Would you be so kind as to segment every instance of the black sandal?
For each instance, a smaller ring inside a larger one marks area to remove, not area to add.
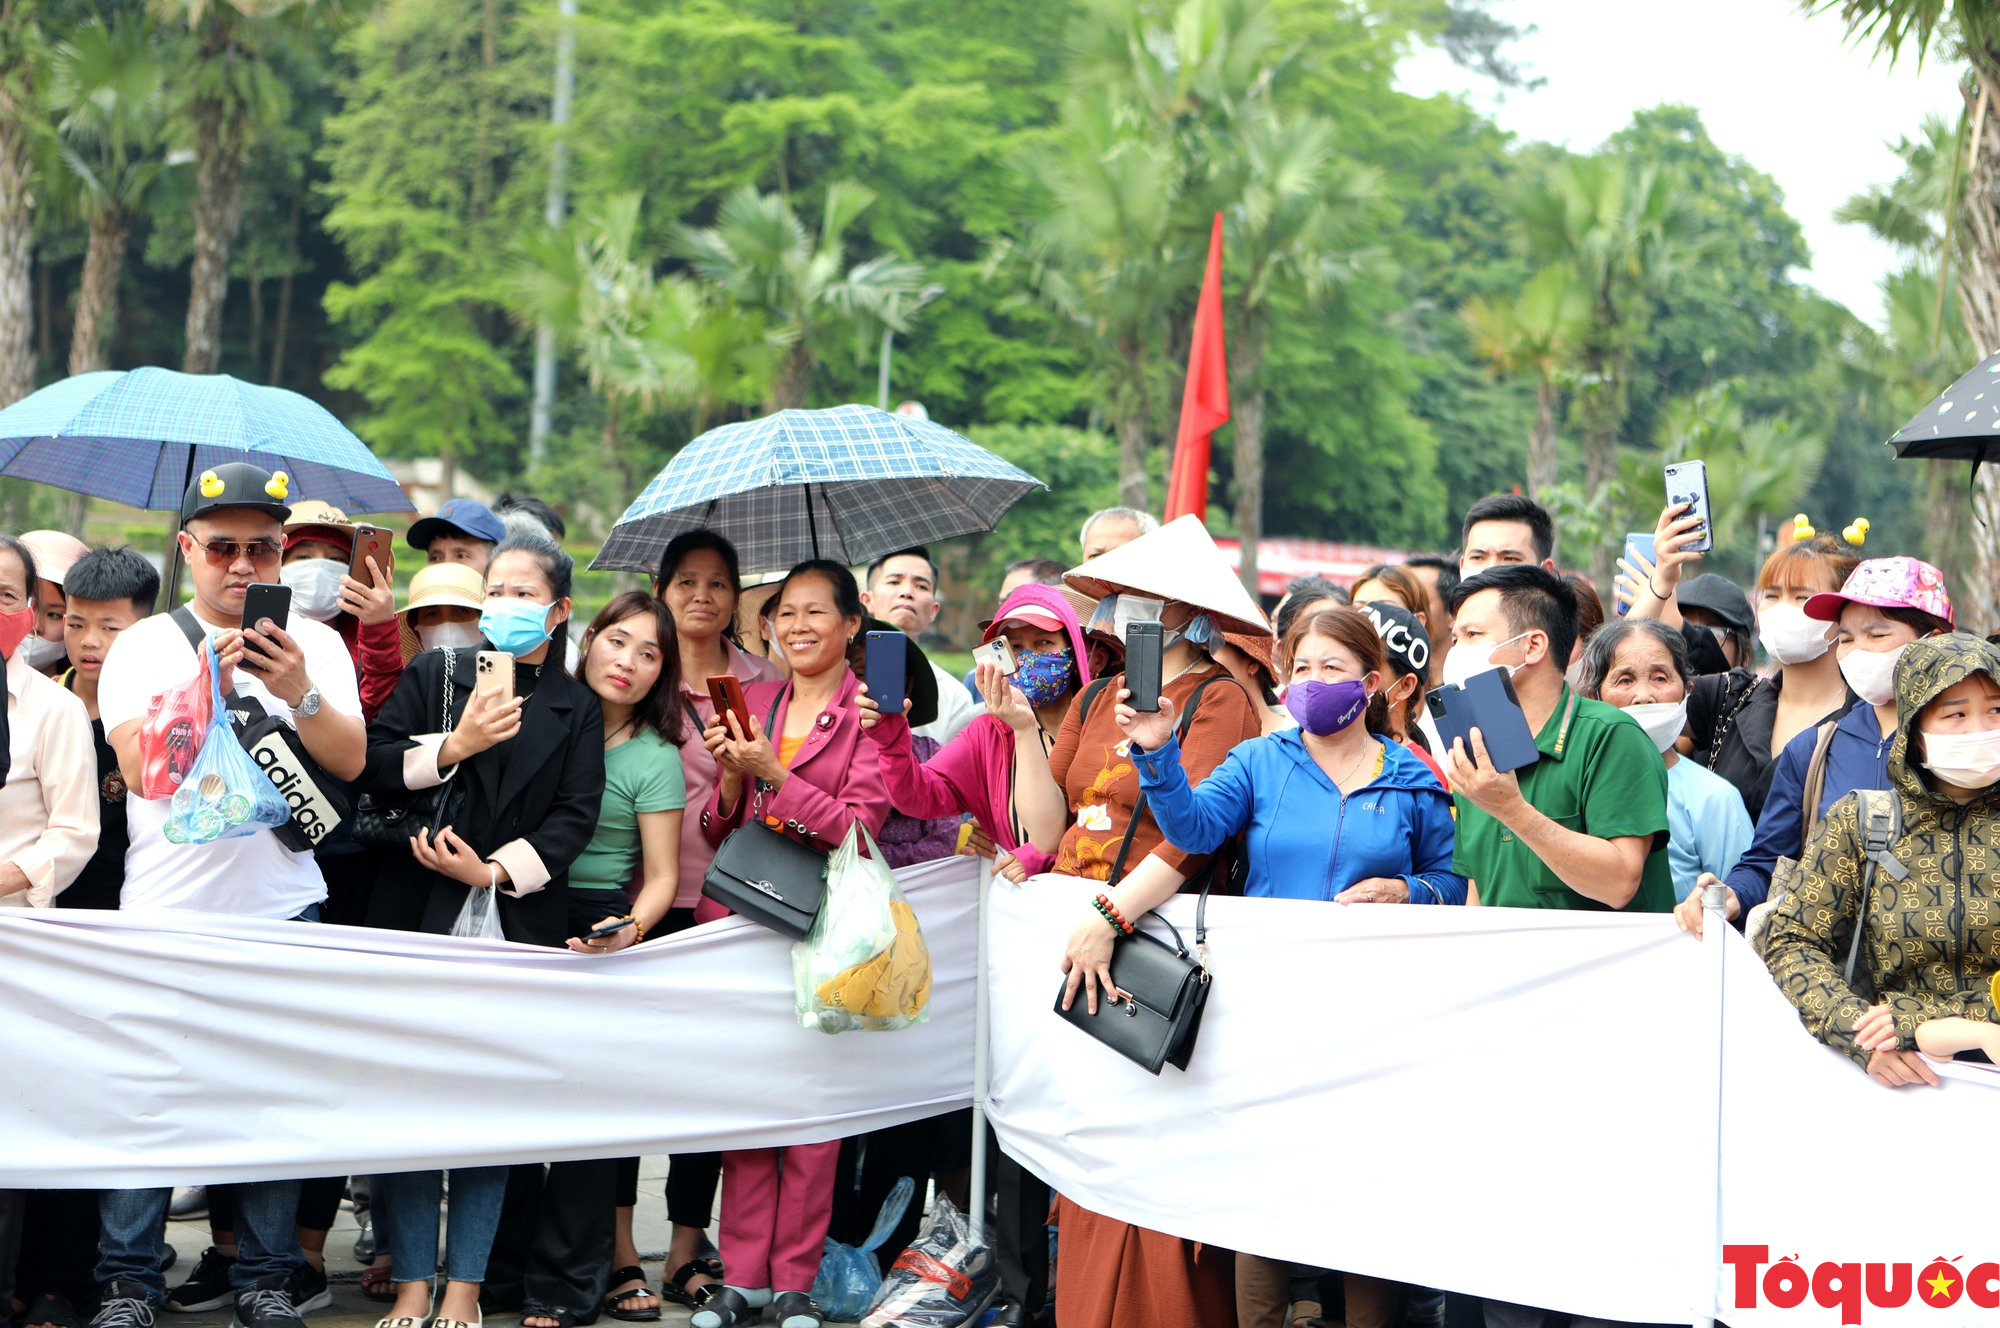
[[[559,1328],[586,1328],[597,1321],[598,1313],[594,1311],[586,1313],[565,1307],[550,1306],[533,1301],[527,1301],[522,1304],[521,1317],[523,1328],[527,1328],[526,1320],[533,1318],[542,1318],[553,1320]]]
[[[614,1319],[627,1322],[656,1322],[662,1318],[662,1309],[659,1303],[650,1308],[624,1309],[625,1301],[643,1297],[659,1298],[646,1283],[643,1270],[636,1265],[613,1270],[608,1280],[611,1285],[635,1280],[639,1285],[622,1291],[608,1294],[603,1303],[603,1312]]]
[[[81,1328],[82,1322],[69,1298],[53,1293],[44,1292],[33,1302],[24,1316],[19,1321],[23,1326],[52,1325],[56,1328]]]
[[[688,1261],[663,1282],[662,1299],[691,1308],[699,1308],[720,1291],[723,1285],[723,1266],[718,1258],[699,1258]],[[710,1282],[690,1292],[687,1288],[687,1281],[697,1275],[710,1277]]]

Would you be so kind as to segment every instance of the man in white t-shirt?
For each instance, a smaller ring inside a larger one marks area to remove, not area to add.
[[[872,614],[915,640],[931,627],[941,610],[937,566],[921,545],[882,557],[868,567],[862,601]],[[971,698],[959,681],[934,663],[929,666],[937,677],[938,715],[933,722],[913,730],[914,735],[928,737],[943,746],[983,711],[983,706]]]
[[[242,622],[246,589],[254,583],[278,584],[289,486],[286,475],[231,462],[200,474],[184,495],[180,546],[196,595],[188,608],[142,620],[119,635],[102,666],[97,699],[105,731],[130,791],[126,803],[130,838],[121,897],[122,909],[171,908],[272,919],[315,920],[326,888],[311,851],[289,851],[270,828],[205,844],[170,843],[163,834],[170,803],[141,796],[140,733],[150,701],[166,687],[195,677],[198,664],[194,635],[213,642],[222,667],[221,688],[294,729],[309,755],[336,779],[353,780],[364,767],[366,736],[352,660],[334,629],[294,613],[286,624]],[[301,1328],[289,1286],[301,1260],[295,1230],[298,1181],[245,1183],[237,1187],[239,1252],[230,1271],[237,1328]],[[104,1290],[95,1328],[150,1328],[166,1293],[158,1263],[171,1190],[105,1190],[97,1278]]]

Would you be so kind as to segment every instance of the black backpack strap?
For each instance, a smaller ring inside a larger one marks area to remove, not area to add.
[[[1078,708],[1079,727],[1087,720],[1089,709],[1094,700],[1113,680],[1113,675],[1107,675],[1094,681],[1080,693],[1075,703]]]
[[[1117,884],[1122,877],[1138,820],[1145,814],[1147,804],[1143,789],[1137,798],[1110,875],[1107,879],[1107,887]],[[1176,738],[1184,738],[1190,727],[1203,694],[1210,685],[1227,677],[1226,673],[1219,671],[1216,675],[1203,679],[1189,696],[1188,703],[1176,726]],[[1205,874],[1198,899],[1196,924],[1197,948],[1204,947],[1206,942],[1205,910],[1214,876],[1212,854],[1210,868]],[[1174,935],[1177,950],[1185,954],[1187,949],[1177,929],[1161,914],[1160,919]],[[1098,688],[1101,684],[1093,684],[1093,689]]]

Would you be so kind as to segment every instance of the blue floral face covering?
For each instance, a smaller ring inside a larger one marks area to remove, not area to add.
[[[1014,676],[1014,682],[1030,706],[1038,709],[1060,700],[1069,686],[1073,672],[1074,657],[1071,649],[1066,647],[1054,652],[1021,651],[1016,654],[1017,671]]]

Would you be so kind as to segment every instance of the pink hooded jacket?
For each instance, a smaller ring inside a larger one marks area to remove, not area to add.
[[[983,712],[926,763],[916,762],[906,719],[901,715],[886,716],[865,732],[880,745],[880,772],[892,806],[919,820],[969,813],[988,837],[1019,860],[1030,875],[1047,871],[1054,858],[1019,840],[1011,810],[1014,734],[1003,721]],[[1078,673],[1078,691],[1090,681],[1087,644],[1074,612],[1059,588],[1032,583],[1017,589],[1002,606],[987,634],[990,640],[1010,613],[1030,604],[1054,614],[1070,639]]]

